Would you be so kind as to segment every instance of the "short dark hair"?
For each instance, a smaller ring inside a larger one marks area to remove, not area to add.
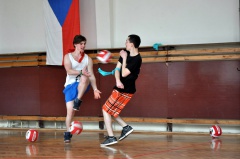
[[[82,42],[83,41],[87,41],[87,40],[84,36],[80,35],[76,35],[73,40],[73,45],[76,44],[78,44]],[[75,46],[74,45],[74,47],[75,47]]]
[[[139,36],[134,34],[132,34],[128,36],[129,38],[129,42],[134,44],[134,47],[137,48],[140,46],[141,40]]]

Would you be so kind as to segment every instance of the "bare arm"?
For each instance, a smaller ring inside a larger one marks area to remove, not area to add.
[[[68,75],[78,75],[81,73],[79,72],[81,71],[77,70],[72,69],[72,65],[70,59],[69,60],[69,56],[67,53],[64,57],[64,66],[66,71]]]
[[[64,57],[64,66],[66,71],[68,75],[79,75],[81,72],[79,71],[82,71],[83,76],[84,75],[88,77],[90,76],[89,72],[87,70],[87,66],[82,69],[83,70],[76,70],[72,69],[72,65],[70,59],[69,60],[69,56],[67,53]]]
[[[121,68],[122,66],[122,72],[121,72],[123,77],[125,77],[129,75],[131,73],[128,68],[126,68],[127,53],[126,51],[122,50],[120,51],[120,55],[123,59],[123,60]]]
[[[120,80],[120,71],[119,70],[115,70],[115,73],[116,85],[118,88],[124,89],[124,86]],[[121,64],[122,63],[118,62],[116,67],[120,69],[121,68]]]
[[[88,62],[88,71],[90,75],[89,78],[91,85],[94,91],[94,97],[95,99],[99,99],[100,97],[100,93],[101,93],[97,88],[96,80],[93,70],[93,63],[91,58],[89,56],[88,59],[89,57]]]

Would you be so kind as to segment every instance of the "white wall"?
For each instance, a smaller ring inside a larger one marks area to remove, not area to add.
[[[97,48],[97,40],[96,35],[97,37],[96,23],[96,19],[95,4],[95,0],[80,0],[80,28],[81,32],[87,39],[87,48]]]
[[[239,41],[239,0],[114,0],[113,8],[114,40],[114,47],[118,47],[123,46],[126,35],[133,33],[139,34],[142,38],[142,46],[152,46],[155,42],[160,42],[164,44],[180,44],[203,43],[232,42]]]
[[[0,0],[0,54],[11,53],[37,52],[38,51],[46,51],[45,42],[44,20],[43,17],[43,5],[42,0]]]
[[[164,44],[182,44],[205,43],[236,42],[240,42],[239,5],[239,0],[151,0],[80,0],[81,33],[88,38],[87,48],[109,48],[124,47],[125,40],[128,35],[133,33],[141,36],[142,40],[141,46],[151,46],[155,43],[160,42]],[[0,54],[30,52],[46,51],[45,44],[45,36],[42,0],[0,0]]]

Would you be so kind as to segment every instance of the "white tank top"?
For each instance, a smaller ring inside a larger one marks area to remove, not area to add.
[[[80,71],[81,70],[86,66],[88,65],[88,56],[89,55],[85,54],[81,62],[80,63],[74,59],[71,53],[68,53],[69,58],[71,62],[72,68],[72,69]],[[64,85],[65,87],[70,84],[74,83],[76,81],[76,77],[78,76],[74,75],[68,75],[67,73],[66,81]],[[79,83],[79,78],[77,80]]]

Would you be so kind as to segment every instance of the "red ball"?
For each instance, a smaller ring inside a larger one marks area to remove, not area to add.
[[[29,129],[26,133],[26,138],[29,142],[33,142],[37,141],[38,137],[39,134],[37,130],[31,129]]]
[[[111,57],[111,52],[107,50],[103,50],[99,52],[98,51],[96,58],[102,63],[109,63],[111,59],[112,55]]]
[[[210,134],[213,138],[221,136],[222,132],[222,131],[221,127],[217,125],[213,125],[210,129]]]
[[[81,122],[79,121],[73,121],[71,124],[70,130],[71,134],[75,134],[78,135],[82,132],[83,128],[83,126]]]

